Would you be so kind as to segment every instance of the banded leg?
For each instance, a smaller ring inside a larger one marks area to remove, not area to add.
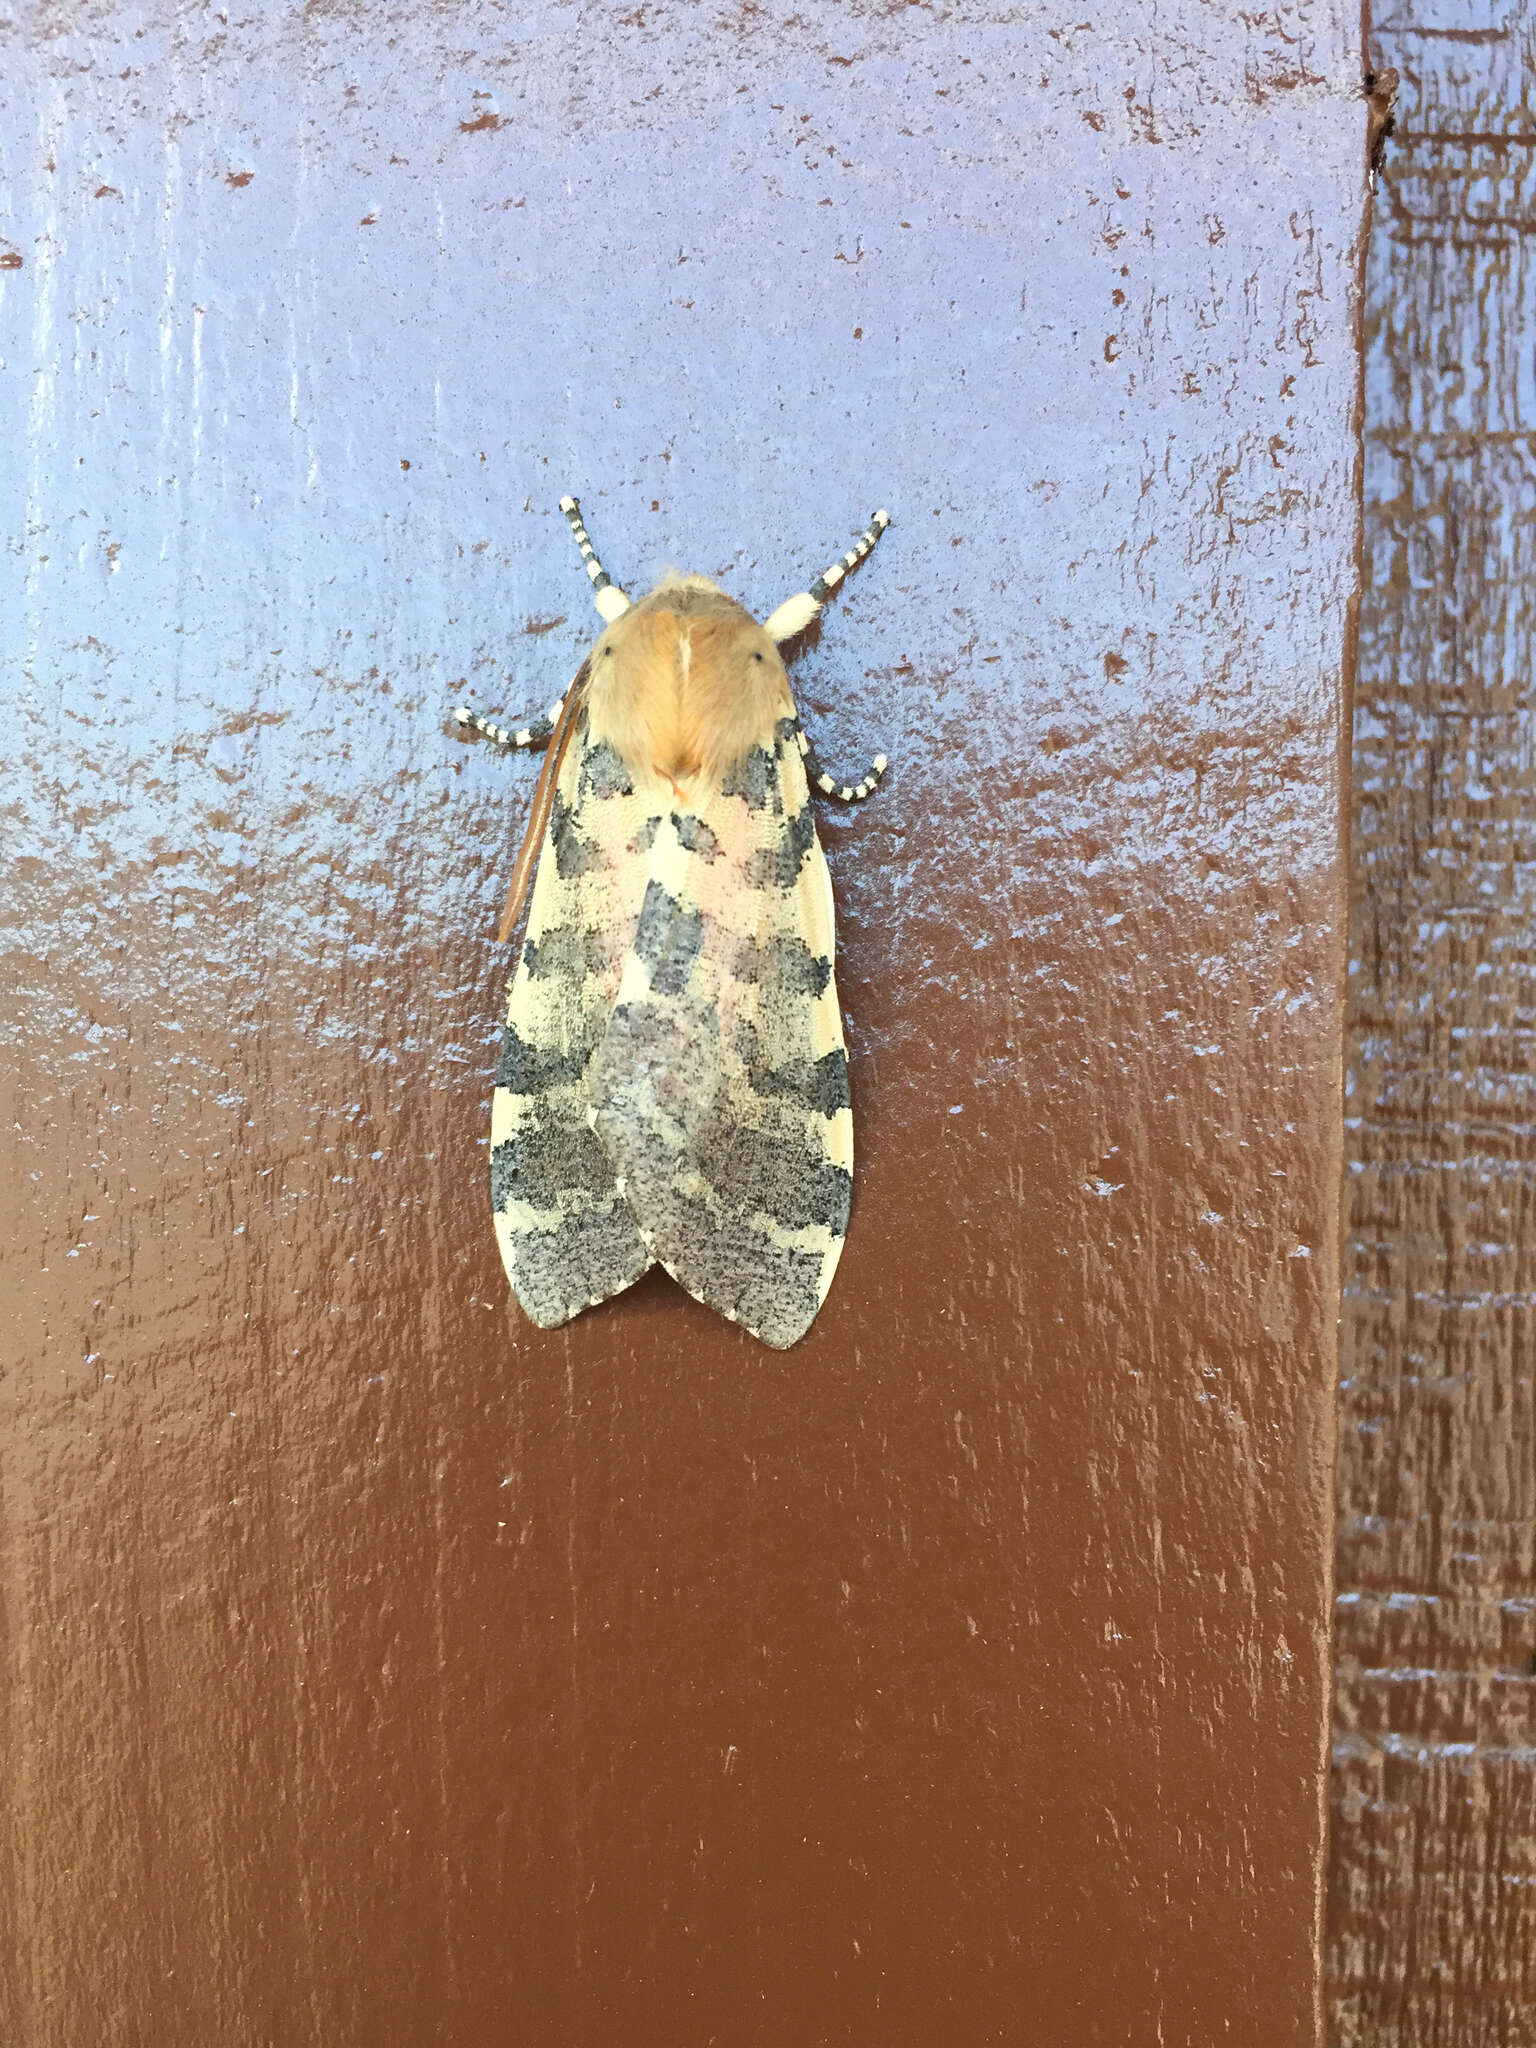
[[[614,583],[599,560],[581,519],[579,501],[572,495],[560,500],[560,508],[566,516],[591,582],[595,607],[607,622],[611,623],[630,607],[631,601],[622,589]]]
[[[813,790],[847,803],[862,801],[872,794],[888,767],[887,758],[882,754],[876,754],[864,777],[855,785],[839,784],[826,773],[801,723],[797,718],[795,726],[796,741],[805,764],[808,780]]]
[[[852,549],[832,563],[807,590],[784,601],[765,621],[765,629],[777,643],[793,637],[811,623],[825,602],[848,572],[869,554],[890,523],[889,514],[882,508],[876,512]]]
[[[546,712],[523,728],[512,730],[499,726],[475,712],[467,704],[456,707],[452,715],[459,725],[478,732],[500,748],[508,751],[543,746],[551,738],[565,702],[563,697],[550,706]]]

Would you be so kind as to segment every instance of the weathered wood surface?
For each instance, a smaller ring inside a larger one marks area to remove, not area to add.
[[[1338,1731],[1329,1938],[1332,2033],[1341,2048],[1527,2048],[1536,2038],[1536,1259],[1536,864],[1536,733],[1532,633],[1536,610],[1536,263],[1533,21],[1528,9],[1445,0],[1388,9],[1373,22],[1373,58],[1402,72],[1403,95],[1377,211],[1368,285],[1366,575],[1354,742],[1353,979],[1350,1036],[1338,1629]]]
[[[0,475],[26,520],[5,557],[7,979],[17,1030],[3,1224],[21,1279],[4,1429],[5,1811],[0,2037],[17,2048],[974,2044],[1306,2044],[1320,2027],[1342,961],[1340,689],[1356,582],[1357,275],[1365,136],[1356,9],[1162,4],[1094,18],[1063,5],[584,10],[550,4],[196,9],[150,0],[22,17],[0,76],[9,236]],[[801,701],[828,760],[893,759],[878,801],[829,829],[860,1155],[849,1251],[809,1342],[774,1356],[657,1281],[551,1337],[509,1310],[486,1211],[486,1103],[506,959],[488,941],[533,772],[457,742],[448,706],[542,707],[569,675],[593,620],[556,500],[571,488],[621,578],[701,567],[766,612],[886,503],[895,523],[796,669]]]

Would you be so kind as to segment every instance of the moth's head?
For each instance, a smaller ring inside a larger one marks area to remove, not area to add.
[[[775,641],[744,607],[705,577],[668,572],[655,588],[604,629],[590,655],[590,700],[595,728],[618,745],[632,765],[648,764],[677,783],[700,772],[724,774],[754,745],[770,741],[775,723],[791,706],[787,675]]]
[[[788,696],[787,674],[776,644],[761,624],[744,607],[704,576],[668,572],[655,587],[602,631],[591,653],[593,685],[622,694],[647,693],[664,673],[680,680],[687,694],[758,699],[767,694]]]

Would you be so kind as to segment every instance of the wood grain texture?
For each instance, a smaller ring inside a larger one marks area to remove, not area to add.
[[[14,2048],[501,2048],[1313,2044],[1320,2031],[1342,1017],[1341,699],[1357,572],[1358,290],[1365,130],[1357,10],[1325,0],[1258,11],[1169,0],[1095,21],[1063,4],[698,9],[275,4],[247,12],[108,0],[8,31],[0,141],[12,194],[0,480],[26,519],[0,566],[7,643],[4,974],[14,1027],[2,1224],[19,1279],[4,1415],[5,1752],[0,2038]],[[829,766],[891,756],[887,785],[856,817],[827,816],[860,1161],[847,1255],[808,1341],[771,1355],[657,1278],[555,1334],[510,1307],[487,1212],[487,1108],[508,960],[488,939],[535,770],[459,742],[449,707],[538,711],[568,682],[594,616],[557,500],[570,490],[620,582],[693,567],[766,614],[888,504],[894,523],[793,669],[797,700]]]
[[[1329,1941],[1332,2033],[1341,2048],[1527,2048],[1536,2037],[1536,1427],[1532,1375],[1536,1231],[1536,1001],[1532,941],[1536,769],[1532,645],[1536,468],[1533,27],[1528,11],[1440,0],[1390,9],[1373,23],[1373,60],[1402,72],[1403,94],[1378,206],[1368,286],[1366,574],[1354,748],[1353,946],[1340,1510],[1337,1750]]]

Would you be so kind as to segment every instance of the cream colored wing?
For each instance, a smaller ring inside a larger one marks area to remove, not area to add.
[[[650,848],[660,823],[654,798],[637,791],[621,757],[611,746],[590,743],[584,715],[562,769],[530,905],[526,939],[512,984],[492,1109],[490,1176],[495,1225],[504,1263],[517,1299],[535,1324],[552,1327],[630,1285],[653,1261],[617,1188],[614,1164],[589,1122],[588,1072],[606,1034],[623,967],[629,955],[647,885]]]
[[[851,1193],[852,1135],[846,1055],[833,975],[833,914],[829,876],[816,834],[793,720],[784,719],[769,746],[753,749],[740,771],[696,811],[677,804],[660,818],[652,844],[633,943],[619,978],[606,1035],[592,1057],[587,1084],[596,1133],[645,1250],[699,1298],[776,1348],[802,1337],[826,1295],[844,1242]]]

